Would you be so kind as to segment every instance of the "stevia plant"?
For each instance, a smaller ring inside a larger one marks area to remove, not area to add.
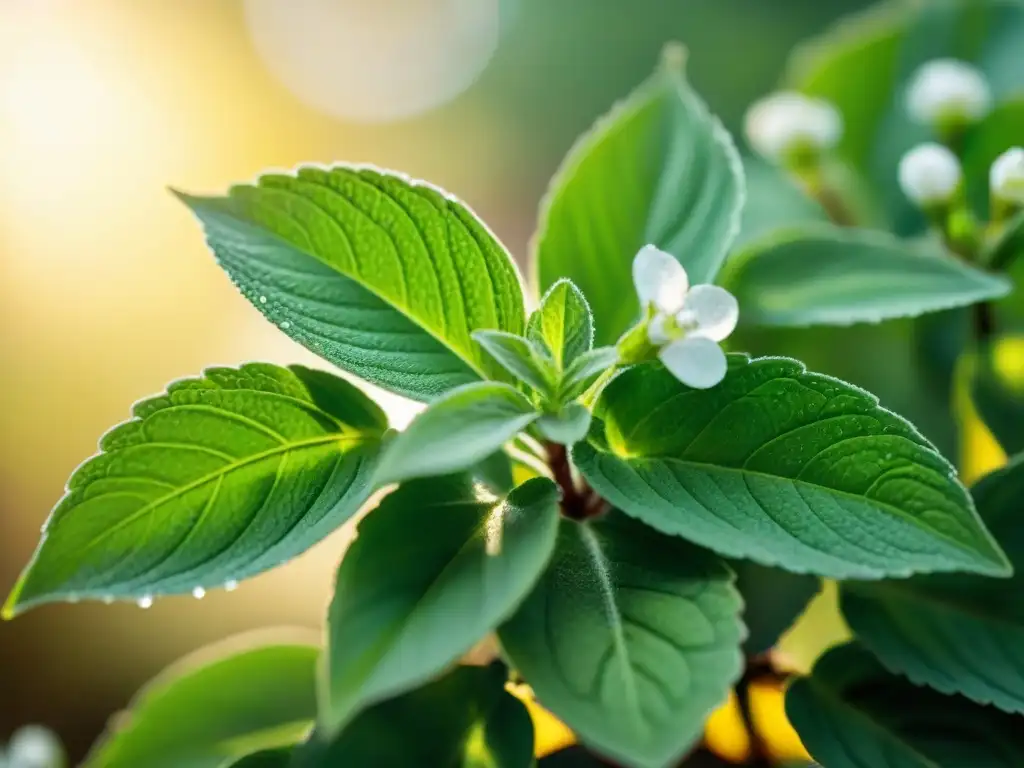
[[[811,756],[826,767],[1020,766],[1024,759],[1024,607],[1015,567],[1024,557],[1024,455],[973,483],[916,426],[861,387],[778,353],[829,330],[811,357],[866,358],[881,375],[907,362],[886,358],[890,319],[910,324],[916,363],[939,391],[963,390],[1009,452],[1024,449],[1024,395],[997,365],[997,347],[1022,319],[1013,270],[1024,248],[1023,103],[1006,97],[1023,83],[1024,5],[996,2],[884,7],[800,51],[783,90],[750,108],[746,138],[761,158],[745,157],[686,80],[681,49],[669,45],[656,72],[595,125],[569,152],[542,205],[527,287],[507,250],[472,210],[444,191],[395,173],[344,164],[268,175],[217,198],[178,194],[201,222],[213,255],[245,297],[284,333],[348,375],[261,363],[208,370],[140,403],[76,472],[3,611],[8,618],[47,601],[133,600],[143,607],[168,594],[204,595],[289,561],[358,515],[358,536],[339,565],[323,643],[276,634],[162,678],[139,696],[127,725],[102,738],[85,764],[94,767],[535,766],[533,725],[523,701],[533,698],[567,724],[593,757],[640,768],[705,764],[701,736],[708,716],[735,690],[751,741],[747,765],[776,761],[750,718],[750,685],[789,676],[772,649],[825,579],[836,580],[854,640],[825,652],[810,674],[790,680],[785,707]],[[427,404],[402,433],[351,377]],[[866,323],[868,344],[846,345],[838,328]],[[954,348],[952,364],[933,349],[935,338]],[[925,430],[941,435],[948,404]],[[743,354],[774,343],[770,356]]]

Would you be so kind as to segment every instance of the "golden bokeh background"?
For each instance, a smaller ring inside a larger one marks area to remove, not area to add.
[[[312,362],[312,357],[269,325],[239,296],[205,250],[198,227],[165,188],[212,192],[271,168],[337,160],[371,162],[430,180],[468,201],[522,260],[543,186],[576,134],[648,72],[667,38],[690,46],[692,79],[734,129],[747,102],[772,86],[793,43],[864,3],[853,0],[574,0],[0,0],[0,577],[0,591],[7,593],[35,546],[40,528],[74,467],[93,452],[100,434],[128,416],[131,403],[207,366],[255,360]],[[47,606],[0,625],[0,741],[26,721],[55,727],[79,758],[111,714],[146,680],[177,657],[235,632],[271,625],[320,627],[335,564],[348,539],[344,530],[293,563],[224,594],[159,600],[151,609],[87,604]],[[787,641],[795,658],[807,658],[843,632],[827,595]],[[800,752],[781,718],[777,692],[768,691],[761,715],[791,754]],[[742,749],[742,737],[728,711],[715,719],[722,750]],[[410,405],[393,396],[384,400],[399,426],[413,413]]]

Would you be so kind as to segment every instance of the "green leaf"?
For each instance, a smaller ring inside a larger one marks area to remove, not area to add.
[[[316,716],[315,676],[319,650],[315,644],[317,638],[298,631],[262,631],[221,643],[180,662],[147,686],[130,706],[130,716],[100,740],[83,765],[87,768],[218,768],[225,762],[257,750],[294,744],[304,738]]]
[[[466,206],[434,187],[391,173],[341,165],[330,168],[302,167],[293,175],[265,175],[254,185],[236,186],[224,198],[181,197],[204,225],[211,250],[243,294],[273,323],[314,353],[368,381],[411,398],[425,401],[465,383],[504,375],[471,340],[473,330],[488,328],[523,334],[525,315],[520,277],[505,248]]]
[[[997,358],[1020,359],[1019,351],[1024,345],[1024,337],[1018,335],[1004,337],[988,344],[983,345],[976,351],[968,353],[966,372],[969,376],[971,397],[984,422],[992,432],[1003,449],[1010,455],[1024,451],[1024,377],[1011,378],[997,366]]]
[[[753,244],[731,261],[722,282],[738,299],[743,323],[777,326],[846,325],[919,315],[1006,296],[1013,285],[1002,276],[985,273],[937,250],[922,250],[894,237],[873,231],[820,227],[779,232]]]
[[[473,337],[502,367],[518,379],[546,397],[551,397],[558,377],[551,360],[545,358],[543,351],[531,340],[517,335],[499,331],[488,331],[475,331]]]
[[[560,279],[554,283],[541,300],[540,307],[530,316],[527,326],[527,337],[546,348],[559,372],[570,367],[579,356],[591,350],[594,336],[593,320],[590,308],[583,293],[568,279]]]
[[[582,290],[594,314],[598,344],[610,344],[637,319],[640,307],[631,287],[631,264],[641,246],[652,243],[676,256],[687,269],[692,284],[712,282],[738,228],[743,196],[742,166],[730,136],[684,79],[679,49],[666,49],[665,62],[653,76],[603,118],[573,147],[553,180],[543,204],[535,244],[538,284],[545,289],[566,276]]]
[[[254,752],[224,766],[223,768],[289,768],[292,764],[293,748],[287,747]]]
[[[681,754],[700,734],[708,714],[723,701],[741,670],[741,603],[728,568],[714,556],[679,539],[664,536],[616,512],[607,517],[583,524],[563,519],[553,561],[534,591],[508,622],[499,629],[499,638],[510,660],[533,689],[541,703],[576,731],[582,741],[630,766],[659,768]]]
[[[67,492],[50,517],[37,552],[9,598],[4,610],[7,617],[34,605],[62,599],[134,598],[151,600],[153,596],[213,588],[260,573],[304,552],[355,514],[371,492],[370,479],[386,423],[385,414],[356,387],[330,374],[297,366],[282,368],[267,364],[249,364],[237,369],[212,367],[199,378],[172,382],[165,394],[137,403],[131,419],[106,434],[100,442],[101,453],[81,465],[70,478]]]
[[[581,404],[573,402],[563,407],[558,413],[543,414],[537,422],[537,426],[544,438],[552,442],[567,445],[571,445],[585,438],[591,425],[591,415],[589,410]]]
[[[840,380],[809,372],[796,360],[730,355],[727,378],[715,388],[694,391],[679,382],[657,362],[626,370],[606,387],[595,408],[595,423],[603,420],[603,429],[593,430],[591,440],[573,446],[573,460],[591,485],[610,503],[659,530],[684,537],[727,556],[834,578],[877,578],[931,571],[965,570],[994,575],[1008,574],[1007,560],[984,527],[953,469],[909,423],[880,407],[873,396]]]
[[[619,357],[619,350],[615,347],[600,347],[580,355],[564,373],[561,385],[560,399],[564,402],[572,400],[580,396],[590,388],[603,373],[617,364]]]
[[[504,693],[486,718],[470,736],[465,760],[460,768],[531,768],[535,767],[534,752],[534,729],[531,717],[523,702],[509,693]]]
[[[944,693],[959,693],[983,704],[993,704],[1010,712],[1024,712],[1024,531],[1020,516],[1024,494],[1024,456],[1019,456],[1008,466],[985,477],[971,490],[982,518],[1003,545],[1015,568],[1015,576],[1007,581],[968,576],[936,576],[867,585],[849,584],[842,586],[842,610],[854,634],[891,670],[906,675],[915,683],[930,686]]]
[[[419,685],[442,672],[510,614],[530,590],[551,557],[558,525],[558,493],[555,484],[546,478],[530,479],[502,500],[480,492],[468,479],[456,476],[407,483],[385,499],[378,508],[359,524],[358,536],[338,569],[335,595],[328,613],[329,634],[322,723],[332,734],[362,708]]]
[[[1018,719],[959,697],[946,697],[887,674],[878,662],[855,643],[831,649],[816,663],[811,677],[801,678],[790,685],[786,697],[786,712],[808,751],[819,763],[832,768],[1016,768],[1024,755],[1024,732]]]
[[[743,166],[746,183],[746,199],[743,207],[740,228],[732,247],[733,253],[745,248],[750,244],[782,229],[800,225],[828,223],[827,216],[818,203],[810,198],[778,166],[753,158],[744,158]]]
[[[377,768],[468,768],[470,754],[479,754],[479,742],[472,737],[499,710],[508,712],[506,698],[512,695],[504,691],[505,673],[499,664],[487,668],[460,666],[428,685],[377,705],[363,712],[332,741],[325,742],[316,737],[298,752],[294,768],[334,768],[338,766],[363,766]],[[499,752],[500,760],[491,764],[497,768],[530,768],[531,762],[517,763],[512,760],[517,752]],[[485,746],[493,757],[496,745]]]
[[[463,386],[449,393],[433,403],[413,420],[406,429],[389,443],[381,459],[375,478],[378,485],[419,477],[438,476],[464,470],[487,458],[538,418],[540,414],[526,397],[509,385],[495,382],[482,382]]]
[[[804,611],[810,601],[821,590],[821,583],[817,578],[804,574],[796,574],[775,568],[771,568],[746,560],[739,560],[729,563],[736,574],[736,587],[744,601],[743,619],[748,634],[743,646],[746,657],[756,656],[773,648],[781,637]]]

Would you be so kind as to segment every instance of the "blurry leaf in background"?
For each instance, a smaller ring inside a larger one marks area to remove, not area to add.
[[[748,560],[738,560],[729,562],[737,577],[736,586],[742,596],[744,604],[743,620],[748,632],[743,648],[748,657],[760,655],[777,645],[780,638],[793,624],[821,588],[821,581],[816,577],[804,574],[794,574],[780,569],[763,566]]]
[[[1000,337],[971,354],[972,359],[965,361],[966,375],[970,377],[970,397],[983,423],[992,432],[1004,452],[1011,455],[1024,451],[1024,335]]]
[[[311,729],[317,710],[315,689],[316,665],[319,654],[319,633],[306,630],[263,630],[222,642],[194,654],[169,669],[137,695],[127,712],[119,717],[86,761],[85,768],[182,768],[218,768],[225,760],[263,748],[295,744]]]
[[[1012,284],[1002,276],[986,273],[942,252],[939,247],[931,249],[878,232],[820,225],[813,227],[784,229],[754,242],[728,262],[721,283],[735,295],[741,307],[740,321],[746,323],[774,326],[851,325],[857,323],[877,323],[894,318],[909,317],[1004,297],[1012,291]]]
[[[502,6],[511,0],[430,0],[415,2],[367,3],[362,0],[290,0],[285,5],[275,0],[244,0],[245,18],[256,47],[271,72],[308,104],[341,119],[370,122],[385,122],[409,117],[446,103],[471,85],[490,60],[498,45]]]
[[[965,183],[975,210],[982,212],[988,211],[989,195],[989,171],[994,160],[1011,147],[1020,146],[1024,139],[1024,95],[998,105],[989,116],[966,135],[963,156]],[[1019,91],[1024,92],[1024,81],[1017,86]],[[1019,58],[1014,60],[1013,66],[1020,68]],[[1021,35],[1024,46],[1024,30]]]
[[[948,697],[888,673],[864,648],[852,643],[832,649],[817,662],[811,676],[796,679],[786,693],[786,711],[812,756],[828,768],[863,768],[867,766],[893,768],[923,768],[940,765],[944,768],[1015,768],[1024,749],[1024,733],[1018,719],[991,707],[983,707],[962,697]]]
[[[746,196],[742,211],[739,231],[731,247],[732,254],[741,251],[752,242],[781,229],[802,225],[826,224],[828,220],[825,213],[818,203],[807,196],[794,180],[776,166],[754,157],[745,157],[743,162],[746,185]],[[725,268],[726,274],[732,265],[727,260]]]
[[[627,98],[619,103],[576,142],[555,176],[543,201],[533,247],[538,288],[544,290],[566,276],[582,290],[594,314],[597,344],[610,344],[638,318],[640,305],[626,286],[630,286],[633,258],[643,245],[653,244],[675,256],[685,267],[692,285],[712,282],[738,229],[744,192],[742,165],[731,138],[686,80],[683,71],[685,52],[677,46],[666,47],[659,69]]]

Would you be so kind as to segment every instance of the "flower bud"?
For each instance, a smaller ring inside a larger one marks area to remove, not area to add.
[[[12,768],[59,768],[64,765],[64,752],[60,742],[54,733],[48,729],[37,725],[30,725],[21,728],[13,734],[9,743],[7,758]]]
[[[826,101],[809,97],[795,91],[785,91],[772,94],[754,103],[747,112],[745,119],[745,133],[752,148],[766,158],[788,164],[800,163],[808,158],[816,158],[822,151],[833,148],[842,136],[843,126],[841,116],[832,104]]]
[[[993,163],[990,170],[990,186],[992,197],[996,200],[1004,201],[1016,205],[1024,206],[1024,148],[1015,147],[1008,150],[998,157]]]
[[[973,124],[987,115],[992,105],[991,91],[982,73],[972,65],[955,59],[936,59],[922,64],[911,78],[906,94],[906,104],[911,117],[919,123],[947,129]]]
[[[959,161],[949,149],[937,143],[924,143],[908,151],[899,162],[898,173],[899,184],[905,195],[916,204],[924,208],[930,208],[947,204],[952,200],[960,185],[962,173]]]

